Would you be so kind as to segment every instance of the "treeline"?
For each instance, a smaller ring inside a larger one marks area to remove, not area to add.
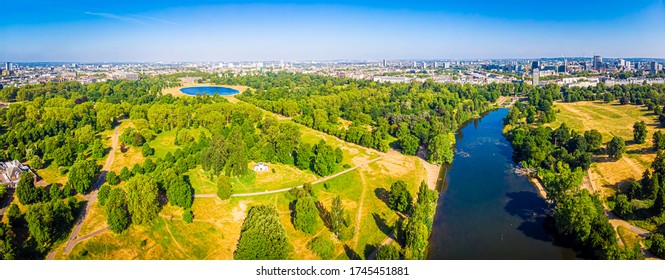
[[[218,84],[241,84],[249,86],[253,89],[243,93],[238,98],[270,111],[289,117],[293,117],[294,121],[338,137],[343,140],[382,151],[387,151],[394,140],[405,154],[415,155],[422,146],[429,161],[439,163],[452,161],[449,151],[454,143],[454,138],[449,136],[459,125],[491,108],[489,102],[494,102],[500,95],[511,95],[521,90],[519,85],[505,84],[493,84],[485,86],[434,83],[430,80],[423,83],[378,83],[366,80],[358,80],[281,72],[257,75],[235,76],[231,74],[205,77]]]
[[[541,178],[548,198],[554,206],[553,213],[556,228],[559,233],[572,239],[580,246],[594,253],[597,258],[604,259],[633,259],[642,257],[639,247],[626,250],[619,249],[616,239],[616,232],[605,215],[602,200],[596,195],[592,195],[585,189],[580,188],[585,171],[589,168],[591,161],[591,153],[601,153],[601,135],[596,131],[588,131],[583,134],[572,131],[564,124],[555,130],[541,126],[536,127],[520,126],[510,131],[507,136],[513,147],[515,161],[537,169],[537,176]]]

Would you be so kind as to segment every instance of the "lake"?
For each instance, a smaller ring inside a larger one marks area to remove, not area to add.
[[[217,94],[222,95],[232,95],[240,93],[238,90],[226,87],[214,86],[198,86],[196,87],[189,87],[181,88],[180,91],[185,94],[190,95],[204,94],[211,95]]]
[[[492,260],[497,259],[535,259],[539,260],[556,259],[575,259],[577,254],[570,247],[564,246],[546,225],[546,214],[547,204],[538,194],[527,178],[515,175],[513,171],[512,148],[502,134],[503,120],[509,109],[499,109],[489,113],[479,120],[472,121],[457,133],[456,153],[451,167],[447,172],[439,199],[433,225],[428,258],[433,259]]]

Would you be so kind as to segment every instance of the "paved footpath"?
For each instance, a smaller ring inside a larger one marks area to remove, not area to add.
[[[64,251],[65,254],[69,254],[75,245],[84,240],[104,232],[109,228],[102,229],[78,239],[78,235],[80,231],[84,220],[92,205],[97,199],[98,188],[105,182],[107,172],[110,170],[114,160],[115,152],[118,148],[118,137],[119,127],[116,128],[112,137],[112,146],[104,166],[103,167],[97,180],[93,186],[91,191],[88,195],[84,196],[85,200],[85,207],[82,211],[77,219],[76,224],[69,237],[66,245]],[[48,260],[53,260],[55,256],[55,252],[50,252],[47,257]]]
[[[383,155],[364,163],[337,173],[320,179],[311,183],[312,184],[316,184],[321,183],[327,181],[336,177],[352,171],[369,164],[377,161],[383,158]],[[233,194],[232,197],[246,197],[264,195],[285,192],[290,190],[294,188],[301,188],[305,185],[299,185],[292,187],[269,191],[260,192],[248,193]],[[217,197],[217,194],[195,194],[194,197],[197,198],[213,197]]]

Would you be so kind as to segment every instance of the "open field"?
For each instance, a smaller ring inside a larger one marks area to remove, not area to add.
[[[314,259],[318,258],[305,246],[311,239],[319,235],[329,235],[335,243],[335,259],[364,258],[392,231],[391,227],[398,218],[397,214],[390,210],[384,200],[391,184],[398,179],[403,180],[407,183],[411,192],[415,197],[420,181],[426,179],[426,172],[418,158],[394,154],[373,163],[327,181],[328,189],[321,183],[314,185],[314,191],[319,201],[329,210],[334,196],[341,195],[344,205],[351,215],[354,234],[352,238],[343,242],[337,241],[320,219],[315,235],[311,235],[295,230],[291,221],[290,199],[287,193],[241,198],[233,198],[223,202],[216,197],[194,199],[193,211],[195,218],[193,224],[187,224],[180,220],[182,214],[178,207],[165,206],[150,227],[131,226],[128,231],[119,235],[107,232],[78,244],[69,256],[65,256],[60,252],[55,258],[84,259],[232,259],[240,228],[249,207],[259,204],[272,204],[276,206],[293,249],[288,258],[295,259]]]
[[[658,130],[664,131],[665,129],[659,127],[656,116],[645,107],[632,105],[620,105],[616,102],[611,103],[583,101],[583,102],[568,103],[556,102],[554,109],[559,111],[555,122],[549,125],[554,128],[565,122],[571,128],[579,132],[594,129],[598,130],[603,136],[603,142],[607,143],[615,135],[623,138],[627,145],[627,151],[623,158],[617,161],[608,160],[606,156],[602,155],[594,156],[593,161],[589,174],[595,188],[605,197],[612,195],[615,191],[615,186],[624,184],[630,178],[637,179],[641,178],[642,172],[648,168],[655,157],[655,152],[652,148],[652,134]],[[634,123],[642,120],[647,124],[648,136],[645,144],[636,144],[632,143],[633,136],[632,132]]]
[[[323,139],[329,144],[342,149],[345,157],[343,164],[357,166],[384,155],[380,160],[313,186],[315,195],[329,212],[334,196],[341,196],[344,205],[350,214],[352,222],[353,237],[345,241],[338,241],[320,218],[316,233],[311,235],[295,230],[291,221],[290,198],[288,192],[249,197],[236,197],[223,201],[216,197],[195,198],[193,206],[194,221],[191,225],[181,221],[182,209],[166,205],[151,226],[145,227],[132,225],[125,233],[117,234],[108,231],[79,243],[69,255],[63,255],[62,250],[56,250],[56,259],[232,259],[241,226],[250,206],[261,204],[274,204],[278,210],[292,248],[289,259],[318,259],[316,255],[307,248],[307,243],[320,234],[330,236],[335,245],[334,259],[365,258],[390,234],[392,225],[398,220],[398,215],[388,208],[386,201],[391,184],[398,180],[404,180],[415,198],[421,180],[428,180],[428,171],[419,158],[392,152],[385,154],[340,140],[334,137],[300,125],[303,141],[314,144]],[[303,171],[289,165],[269,164],[276,171],[259,174],[250,171],[250,175],[232,179],[235,193],[251,192],[290,187],[319,179],[310,171]],[[216,193],[216,178],[212,178],[198,167],[187,172],[196,194]],[[93,232],[105,226],[103,209],[95,205],[89,219],[84,222],[83,228],[84,232]],[[160,150],[173,149],[169,133],[163,133],[150,143],[156,151]],[[131,147],[125,154],[116,154],[116,161],[131,165],[140,157],[133,155]],[[114,164],[114,170],[119,171],[124,165]]]

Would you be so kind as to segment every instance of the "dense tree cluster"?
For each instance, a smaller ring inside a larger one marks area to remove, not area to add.
[[[314,198],[310,195],[305,195],[298,197],[294,204],[293,219],[293,224],[295,228],[309,234],[314,234],[318,225],[318,211],[315,204]]]
[[[343,140],[382,151],[388,151],[390,142],[396,137],[403,153],[415,155],[421,146],[425,148],[428,160],[439,163],[450,160],[445,149],[450,149],[455,139],[448,137],[434,139],[439,135],[445,135],[456,130],[459,125],[489,109],[489,102],[493,102],[501,95],[512,95],[523,86],[508,84],[493,84],[482,86],[436,83],[430,80],[420,83],[377,83],[372,81],[345,79],[312,75],[292,74],[281,72],[255,76],[237,76],[210,77],[213,82],[224,84],[232,83],[248,85],[256,90],[244,92],[239,98],[273,112],[292,117],[297,122],[338,137]]]
[[[423,180],[420,185],[416,202],[413,207],[410,216],[401,223],[398,227],[398,238],[403,244],[404,252],[403,254],[405,259],[421,260],[426,258],[425,254],[428,247],[428,241],[433,221],[432,218],[434,215],[438,193],[430,189]]]
[[[234,259],[239,260],[278,260],[285,259],[291,250],[290,246],[287,239],[286,232],[280,221],[277,209],[272,205],[258,205],[250,208],[248,214],[243,223],[234,255]]]
[[[589,168],[591,161],[591,153],[598,148],[594,146],[598,143],[595,132],[588,132],[583,135],[570,130],[563,123],[559,128],[553,131],[548,128],[540,126],[535,128],[523,127],[517,127],[510,132],[507,137],[513,146],[515,160],[529,166],[538,168],[538,175],[542,179],[549,200],[554,202],[554,215],[556,228],[563,236],[568,236],[579,244],[594,252],[597,257],[612,259],[627,257],[630,251],[622,251],[618,249],[614,230],[604,213],[604,207],[598,197],[580,189],[584,170]]]

